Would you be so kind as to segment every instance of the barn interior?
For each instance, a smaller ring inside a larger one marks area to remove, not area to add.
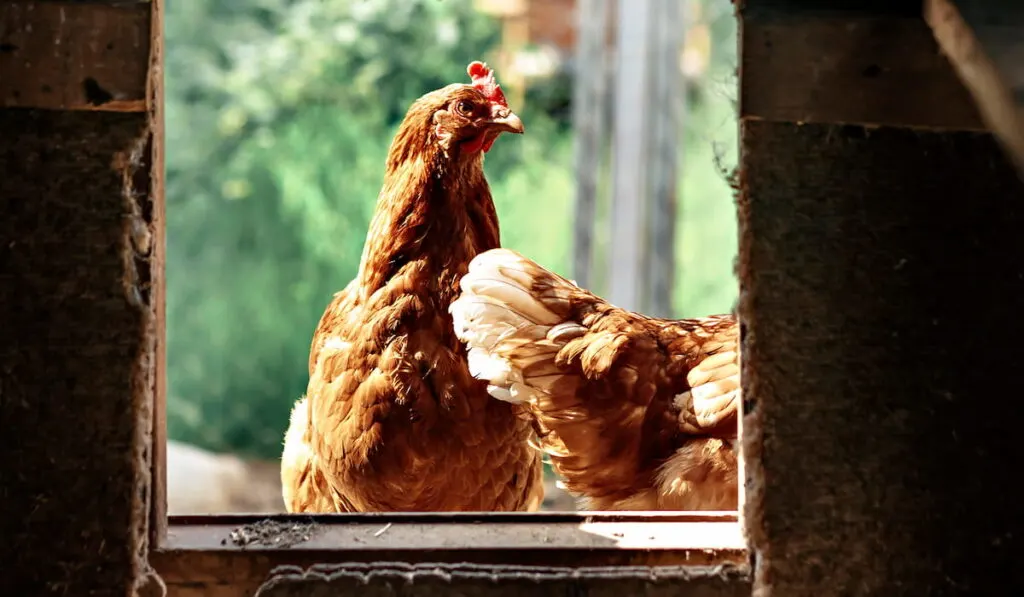
[[[0,419],[5,449],[0,468],[0,536],[5,537],[0,587],[9,595],[311,596],[344,594],[587,595],[1009,595],[1024,591],[1024,521],[1009,479],[1024,465],[1024,447],[1016,443],[1024,379],[1011,375],[1021,355],[1024,262],[1024,4],[1008,0],[738,0],[740,148],[738,264],[743,357],[745,488],[740,519],[746,548],[620,547],[566,540],[549,549],[501,547],[509,535],[498,534],[472,549],[455,545],[468,530],[442,530],[420,548],[300,548],[309,520],[281,517],[273,531],[289,541],[248,548],[232,542],[226,527],[192,521],[193,544],[174,544],[175,524],[168,525],[162,477],[166,447],[160,403],[165,387],[163,1],[0,0]],[[506,531],[543,547],[545,524],[579,525],[579,518],[567,517]],[[419,524],[427,536],[438,522],[395,520],[393,529]]]

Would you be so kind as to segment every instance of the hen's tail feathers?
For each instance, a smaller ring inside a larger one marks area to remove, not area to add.
[[[568,319],[573,303],[600,300],[572,283],[513,251],[506,249],[493,249],[480,254],[470,263],[468,272],[461,280],[462,294],[450,307],[456,334],[467,347],[470,371],[476,378],[488,381],[488,391],[493,397],[516,404],[527,402],[544,410],[544,402],[579,381],[556,365],[556,356],[566,343],[585,334],[587,329],[579,323]]]

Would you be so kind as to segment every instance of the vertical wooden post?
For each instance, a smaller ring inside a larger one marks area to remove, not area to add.
[[[924,17],[931,27],[939,45],[974,98],[985,121],[1010,154],[1020,173],[1024,178],[1024,48],[1021,39],[1024,34],[1020,29],[1024,19],[1024,4],[1013,0],[975,0],[954,2],[950,0],[927,0],[924,4]]]
[[[646,95],[650,93],[649,38],[653,30],[655,0],[636,0],[618,2],[617,57],[615,74],[613,156],[613,185],[611,201],[611,244],[608,262],[610,266],[608,300],[620,307],[643,312],[647,304],[645,249],[647,245],[646,236],[645,206],[650,130],[647,125]]]
[[[1024,593],[1024,514],[1006,479],[1024,466],[1019,403],[1024,379],[1014,374],[1022,359],[1024,275],[1024,185],[994,138],[985,131],[975,108],[920,16],[920,3],[843,2],[837,9],[823,2],[747,1],[742,13],[741,99],[740,314],[743,330],[744,453],[747,469],[745,524],[756,562],[754,594],[760,597],[1011,595]]]
[[[158,330],[155,340],[155,367],[151,467],[151,490],[150,546],[155,549],[166,538],[168,508],[166,475],[167,469],[167,375],[166,294],[166,205],[164,193],[165,160],[164,63],[164,0],[150,0],[151,6],[150,36],[151,42],[147,83],[148,119],[151,137],[150,146],[149,189],[152,204],[150,228],[153,233],[150,268],[152,284],[152,301]]]
[[[650,205],[647,214],[650,233],[647,237],[648,269],[647,276],[650,293],[646,314],[657,317],[671,317],[673,313],[672,299],[674,287],[676,262],[675,256],[677,207],[677,179],[680,153],[676,150],[680,140],[682,106],[686,103],[679,61],[684,29],[684,3],[677,1],[660,1],[655,3],[655,23],[650,42],[652,71],[651,92],[647,97],[648,124],[652,150],[648,155],[648,183]]]
[[[159,138],[153,130],[151,64],[161,61],[151,33],[161,2],[93,2],[5,0],[0,2],[0,424],[4,457],[0,463],[0,561],[4,561],[0,592],[5,595],[130,595],[147,580],[152,470],[151,438],[157,377],[158,303],[161,290],[161,236],[155,237],[162,197],[151,190],[159,184]]]
[[[582,288],[591,288],[593,284],[592,269],[594,254],[594,233],[599,177],[605,144],[608,67],[608,21],[610,4],[609,0],[578,0],[576,11],[577,29],[574,65],[573,124],[574,128],[576,184],[573,254],[573,277]]]

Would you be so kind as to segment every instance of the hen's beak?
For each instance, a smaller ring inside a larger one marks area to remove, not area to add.
[[[524,126],[520,118],[514,113],[510,111],[503,116],[494,117],[486,121],[489,128],[492,128],[500,132],[507,132],[519,134],[523,134],[525,130]]]

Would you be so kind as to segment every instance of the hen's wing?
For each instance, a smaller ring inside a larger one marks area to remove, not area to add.
[[[689,330],[680,330],[676,341],[668,343],[669,350],[678,354],[692,354],[695,363],[686,374],[686,383],[689,388],[674,397],[674,405],[679,412],[680,430],[688,434],[705,435],[735,439],[737,430],[737,418],[740,396],[738,337],[738,327],[731,319],[705,318],[709,325]],[[671,323],[666,326],[666,332],[673,327]]]
[[[735,506],[735,457],[731,446],[736,434],[736,410],[738,403],[737,326],[730,316],[674,321],[654,319],[620,309],[508,249],[495,249],[476,257],[462,283],[463,294],[451,307],[456,333],[468,345],[470,369],[476,377],[488,380],[491,396],[511,402],[528,404],[545,435],[542,444],[571,492],[589,498],[590,506],[603,509],[722,509]]]

